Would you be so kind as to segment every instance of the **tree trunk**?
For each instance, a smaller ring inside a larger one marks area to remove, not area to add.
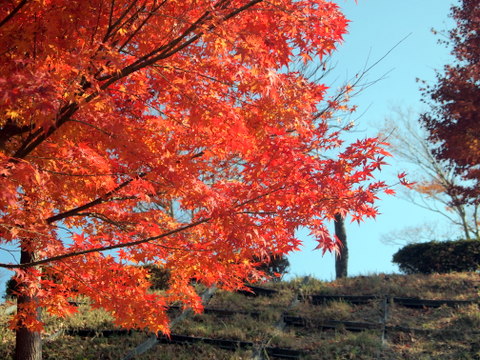
[[[21,328],[17,329],[16,334],[15,360],[42,360],[42,350],[41,337],[40,333],[36,332],[32,332],[22,326]]]
[[[467,240],[471,240],[470,234],[470,230],[468,224],[466,212],[463,205],[459,205],[461,206],[458,206],[458,212],[461,219],[462,225],[464,232],[466,241]]]
[[[22,322],[20,322],[16,331],[16,337],[15,360],[42,360],[42,350],[41,335],[37,332],[33,332],[26,328]],[[22,311],[22,305],[37,300],[33,297],[22,295],[17,297],[17,311]],[[22,250],[20,262],[21,264],[33,262],[35,257],[32,252]],[[37,309],[37,315],[40,319],[40,309]]]
[[[347,267],[348,269],[348,255],[347,238],[345,226],[344,219],[338,212],[335,216],[335,234],[342,243],[340,247],[339,252],[336,257],[335,261],[336,279],[345,278],[348,274]]]

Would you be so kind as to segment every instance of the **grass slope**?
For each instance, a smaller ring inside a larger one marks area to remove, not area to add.
[[[361,276],[328,283],[312,279],[297,279],[289,282],[269,283],[261,285],[279,291],[273,296],[248,297],[237,293],[217,292],[207,305],[207,309],[222,309],[239,312],[233,315],[212,312],[187,318],[174,326],[172,333],[206,338],[239,340],[254,343],[253,347],[231,351],[200,343],[187,345],[159,344],[135,359],[151,360],[156,359],[171,360],[251,359],[256,354],[262,354],[262,347],[277,347],[298,350],[303,353],[301,359],[410,359],[421,360],[434,359],[469,360],[480,359],[480,320],[479,297],[480,277],[479,273],[455,273],[442,275],[383,275]],[[99,331],[113,328],[110,316],[100,311],[92,309],[87,304],[80,305],[78,314],[69,319],[48,319],[44,339],[44,359],[79,360],[102,359],[121,359],[130,351],[147,339],[149,334],[134,332],[127,336],[103,337]],[[434,308],[408,308],[391,301],[396,298],[410,297],[434,300],[476,300],[476,303],[459,306],[444,305]],[[0,310],[0,359],[11,359],[14,344],[13,333],[7,329],[8,316],[4,314],[8,304],[4,304]],[[364,304],[355,305],[345,301],[329,301],[315,306],[309,301],[314,294],[333,295],[373,295],[377,296]],[[349,331],[349,324],[341,322],[376,324],[374,329],[354,332]],[[66,335],[70,329],[95,329],[98,333],[94,336]],[[302,326],[288,326],[282,321],[285,314],[302,320]],[[333,321],[337,321],[334,328],[328,328]],[[179,314],[176,309],[172,314],[172,318]]]

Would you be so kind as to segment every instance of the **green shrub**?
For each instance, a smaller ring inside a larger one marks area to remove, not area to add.
[[[421,273],[425,274],[434,273],[441,273],[469,271],[475,271],[480,269],[480,240],[456,240],[458,241],[431,242],[407,245],[393,255],[393,262],[399,265],[401,271],[408,274]]]
[[[169,285],[170,277],[170,272],[166,269],[162,267],[155,265],[144,265],[143,267],[147,269],[150,273],[150,276],[149,280],[152,284],[151,288],[157,290],[164,290],[168,289]]]
[[[256,268],[264,272],[267,276],[271,277],[271,280],[275,282],[281,281],[282,277],[287,273],[288,273],[288,269],[290,265],[288,258],[286,256],[278,255],[273,255],[266,260],[262,262],[259,258],[253,259],[262,263]]]
[[[16,289],[18,285],[18,284],[15,278],[13,277],[6,282],[6,286],[4,298],[8,300],[8,299],[12,299],[16,298]]]

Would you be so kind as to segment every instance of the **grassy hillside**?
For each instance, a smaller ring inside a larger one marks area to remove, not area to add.
[[[273,295],[247,296],[243,294],[217,291],[207,305],[205,314],[187,317],[172,328],[172,340],[183,341],[179,335],[200,337],[208,340],[187,344],[159,343],[135,359],[193,359],[197,360],[216,359],[295,359],[480,359],[480,316],[479,301],[480,275],[476,273],[456,273],[456,274],[422,276],[381,275],[363,276],[328,283],[309,278],[279,283],[267,283],[260,286],[276,291]],[[113,329],[110,316],[100,311],[91,309],[87,304],[81,304],[78,313],[70,319],[59,320],[48,319],[44,343],[44,359],[80,360],[87,359],[120,359],[151,336],[141,332],[119,333],[103,331]],[[0,346],[0,359],[10,359],[13,349],[13,334],[6,329],[7,315],[1,315]],[[225,343],[219,344],[232,349],[226,350],[213,345],[211,339],[237,340],[233,345]],[[171,312],[172,320],[180,314],[180,310],[173,308]],[[419,303],[415,298],[435,301]],[[3,305],[1,313],[9,306]]]

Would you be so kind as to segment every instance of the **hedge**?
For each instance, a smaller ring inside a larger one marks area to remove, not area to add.
[[[480,240],[455,240],[457,241],[431,242],[406,245],[393,255],[393,262],[397,264],[402,272],[408,274],[421,273],[425,274],[434,273],[463,272],[461,271],[475,271],[480,269]]]

